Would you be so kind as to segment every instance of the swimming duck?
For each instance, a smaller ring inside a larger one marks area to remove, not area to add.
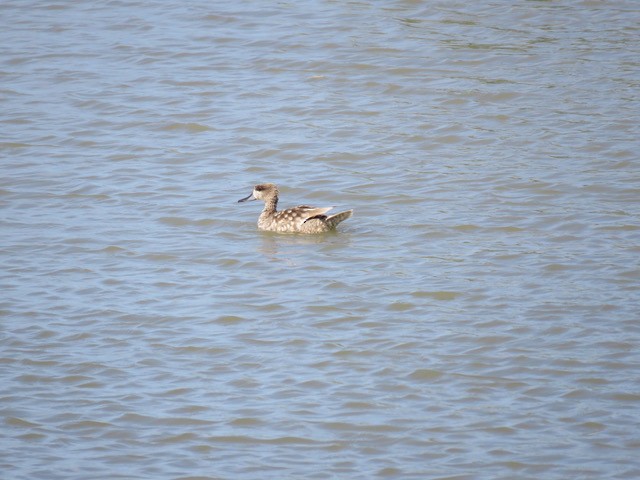
[[[324,214],[334,207],[314,207],[303,205],[280,211],[277,211],[278,196],[279,192],[277,186],[272,183],[263,183],[255,186],[251,194],[237,202],[244,202],[250,200],[264,200],[264,208],[259,217],[257,225],[260,230],[271,231],[281,233],[298,233],[313,234],[326,232],[334,229],[338,224],[352,216],[353,210],[346,211],[328,216]]]

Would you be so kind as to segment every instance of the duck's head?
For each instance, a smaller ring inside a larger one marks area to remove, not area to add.
[[[238,200],[238,202],[243,202],[251,200],[261,200],[265,201],[268,199],[278,195],[278,190],[276,185],[272,183],[257,184],[250,195],[242,199]]]

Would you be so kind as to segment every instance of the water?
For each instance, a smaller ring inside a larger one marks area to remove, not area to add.
[[[573,1],[565,2],[279,2],[4,2],[0,7],[1,232],[0,469],[11,479],[168,478],[270,479],[295,478],[507,479],[632,478],[640,477],[639,288],[639,6],[633,1]],[[282,206],[308,203],[356,210],[335,234],[305,237],[257,232],[258,204],[236,204],[259,181],[279,184]]]

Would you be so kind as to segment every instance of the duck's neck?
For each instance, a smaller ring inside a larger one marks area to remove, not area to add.
[[[278,197],[274,195],[275,196],[269,197],[271,198],[266,199],[263,211],[262,213],[265,214],[273,214],[276,212],[278,200]]]

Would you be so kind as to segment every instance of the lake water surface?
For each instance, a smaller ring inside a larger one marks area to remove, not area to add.
[[[159,479],[628,479],[640,477],[640,4],[634,1],[374,1],[243,2],[114,0],[102,2],[7,1],[0,5],[0,472],[12,480]],[[356,210],[337,233],[317,236],[274,235],[256,230],[259,203],[235,203],[260,182],[278,183],[283,207],[304,203]]]

